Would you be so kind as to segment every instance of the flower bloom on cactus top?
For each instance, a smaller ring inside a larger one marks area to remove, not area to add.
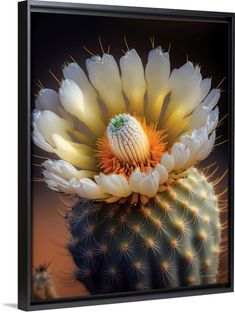
[[[173,177],[183,172],[198,162],[206,158],[212,150],[215,142],[215,129],[218,123],[219,110],[216,105],[220,97],[220,89],[211,89],[211,78],[202,79],[199,66],[194,66],[189,60],[181,68],[170,70],[169,54],[159,47],[150,51],[145,69],[136,50],[130,49],[119,61],[119,67],[112,55],[95,56],[87,59],[86,64],[88,77],[77,63],[70,63],[63,68],[64,79],[61,83],[58,93],[50,89],[41,89],[36,100],[36,107],[33,113],[33,142],[42,149],[60,158],[55,160],[49,159],[44,162],[44,180],[51,189],[84,198],[109,202],[114,202],[124,198],[129,198],[144,201],[156,196],[157,192]]]

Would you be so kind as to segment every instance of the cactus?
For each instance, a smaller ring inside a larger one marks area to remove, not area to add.
[[[72,240],[69,245],[69,249],[78,268],[76,275],[77,279],[85,284],[91,293],[117,292],[169,287],[176,287],[194,284],[208,284],[216,282],[218,263],[218,254],[221,235],[219,213],[217,200],[212,185],[207,181],[206,177],[195,168],[191,168],[185,177],[168,187],[145,205],[139,203],[135,205],[127,204],[112,204],[93,202],[81,199],[68,216],[72,236]]]
[[[41,264],[35,269],[35,273],[33,277],[33,292],[32,296],[34,300],[38,300],[53,299],[58,298],[58,297],[51,274],[48,269],[49,265],[45,264]]]
[[[207,158],[215,146],[216,130],[219,120],[219,109],[217,105],[220,97],[220,89],[211,87],[211,78],[202,78],[199,66],[188,61],[179,68],[171,70],[169,53],[163,51],[161,47],[153,48],[148,55],[148,63],[144,66],[136,50],[131,48],[119,59],[120,71],[114,57],[106,53],[88,58],[86,62],[88,77],[80,66],[74,62],[67,64],[63,69],[63,77],[58,92],[45,88],[40,91],[37,97],[33,114],[33,140],[37,146],[53,156],[57,155],[57,159],[46,159],[42,164],[43,179],[50,189],[64,195],[73,197],[75,204],[66,216],[72,237],[68,247],[77,267],[76,279],[84,283],[90,293],[114,292],[209,284],[217,282],[221,229],[218,202],[224,210],[227,205],[226,201],[218,199],[223,193],[215,195],[214,186],[222,180],[226,173],[212,183],[195,166]]]

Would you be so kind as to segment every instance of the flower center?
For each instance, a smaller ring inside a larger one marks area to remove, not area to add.
[[[150,167],[155,168],[160,161],[162,156],[166,150],[166,143],[164,140],[166,136],[165,132],[162,130],[157,131],[154,124],[147,125],[145,121],[126,113],[122,113],[112,118],[106,130],[104,137],[97,139],[97,146],[96,155],[99,161],[98,164],[103,173],[108,174],[114,174],[112,173],[122,174],[129,177],[136,168],[140,168],[141,172],[146,172]]]
[[[144,162],[148,159],[150,152],[150,148],[149,141],[146,134],[142,127],[135,117],[128,114],[119,114],[111,120],[107,128],[107,135],[110,146],[113,153],[120,161],[125,162],[132,164],[133,163],[137,164],[143,162]]]

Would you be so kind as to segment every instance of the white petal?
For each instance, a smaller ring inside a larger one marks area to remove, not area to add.
[[[58,114],[58,109],[60,105],[60,103],[59,96],[57,92],[51,89],[41,89],[39,92],[37,97],[35,101],[35,108],[38,110],[43,110],[41,111],[47,110],[52,111]]]
[[[96,98],[98,96],[97,95],[94,89],[90,83],[85,73],[81,67],[76,63],[71,63],[69,64],[63,68],[63,74],[65,78],[71,80],[75,82],[85,94],[89,94],[90,97]]]
[[[108,196],[108,195],[104,193],[100,186],[98,185],[92,180],[88,178],[83,178],[81,179],[80,179],[78,187],[76,188],[75,189],[78,195],[81,197],[89,199],[96,199],[107,198]]]
[[[75,193],[75,192],[72,185],[71,186],[70,182],[60,176],[46,170],[43,171],[44,179],[49,188],[53,190],[64,192],[64,193],[74,195]]]
[[[57,184],[53,181],[47,180],[45,180],[46,184],[47,184],[48,188],[53,189],[51,190],[62,192],[69,195],[75,195],[75,191],[74,191],[73,187],[70,186],[68,182],[66,185],[61,184]]]
[[[207,128],[205,127],[200,127],[202,128],[193,130],[192,135],[193,136],[194,136],[200,140],[201,144],[200,144],[201,146],[205,144],[206,143],[208,139],[208,135]]]
[[[139,182],[142,176],[142,174],[139,168],[137,168],[131,175],[129,179],[129,183],[132,190],[133,191],[139,193]]]
[[[45,179],[53,181],[58,184],[64,184],[64,186],[67,182],[67,180],[60,176],[52,172],[47,170],[43,170],[43,174]]]
[[[51,160],[49,159],[45,161],[44,160],[43,165],[47,171],[52,172],[64,178],[65,179],[70,180],[74,178],[75,178],[79,181],[82,178],[92,177],[94,176],[96,172],[84,170],[78,170],[73,166],[69,163],[63,160]]]
[[[204,159],[208,157],[208,156],[211,152],[213,148],[215,141],[216,136],[215,135],[215,131],[213,131],[210,136],[206,144],[202,146],[200,150],[198,151],[197,156],[198,161],[204,160]]]
[[[168,91],[169,84],[170,66],[169,55],[166,51],[165,54],[160,47],[150,51],[148,56],[148,60],[145,71],[145,75],[148,87],[147,88],[147,95],[148,99],[147,106],[146,110],[147,110],[148,119],[155,122],[158,120],[164,99]]]
[[[186,146],[189,148],[190,153],[194,153],[200,146],[201,141],[196,137],[194,133],[191,135],[187,134],[183,134],[180,138],[180,142],[181,142]]]
[[[99,107],[97,103],[89,101],[88,100],[85,95],[76,83],[71,80],[67,79],[62,82],[59,92],[60,99],[63,106],[67,112],[76,117],[88,126],[88,128],[92,130],[93,133],[99,136],[104,133],[106,127],[101,118],[101,112]]]
[[[201,104],[201,105],[206,107],[210,110],[212,110],[217,104],[220,97],[220,95],[221,91],[218,89],[212,89],[208,95],[205,99]]]
[[[207,121],[211,111],[217,104],[219,100],[220,96],[220,90],[218,89],[213,89],[201,104],[198,105],[192,113],[190,117],[189,126],[191,128],[199,128],[205,125]]]
[[[57,185],[54,181],[48,180],[45,179],[45,183],[47,184],[48,188],[54,191],[60,192],[58,191],[60,191],[57,187]]]
[[[131,175],[129,179],[129,183],[132,190],[132,191],[146,196],[150,198],[156,195],[159,185],[159,175],[157,171],[150,171],[146,173],[142,173],[139,169],[136,169]]]
[[[102,58],[98,57],[94,57],[86,60],[86,64],[90,80],[104,101],[108,110],[111,116],[112,115],[125,112],[125,105],[124,100],[122,94],[122,85],[117,64],[112,55],[104,54]]]
[[[207,130],[208,134],[210,133],[217,127],[219,119],[219,110],[217,106],[215,109],[211,111],[209,117],[208,115],[206,126],[207,126]]]
[[[131,50],[127,52],[124,56],[122,56],[120,60],[121,76],[122,81],[123,89],[130,103],[129,109],[131,113],[143,114],[144,110],[144,96],[146,89],[146,84],[144,76],[144,71],[142,62],[140,58],[135,49],[131,49]]]
[[[61,104],[58,93],[55,91],[51,89],[41,89],[38,94],[35,101],[35,109],[41,111],[49,110],[57,114],[58,116],[67,120],[72,124],[73,124],[73,122],[72,118],[64,109],[61,105]]]
[[[55,143],[56,147],[55,151],[58,156],[62,159],[70,163],[75,166],[80,168],[83,169],[95,170],[97,161],[96,158],[92,157],[93,153],[91,148],[83,144],[79,144],[66,140],[61,136],[57,134],[53,134],[53,139]]]
[[[208,107],[200,105],[198,105],[193,112],[190,117],[189,126],[189,128],[193,129],[195,128],[199,128],[205,125],[209,114],[210,113],[210,109]]]
[[[149,175],[147,175],[141,179],[139,186],[140,190],[140,194],[142,194],[150,198],[155,196],[157,192],[159,185],[159,175],[157,171],[155,171]]]
[[[63,70],[63,72],[65,79],[71,80],[75,82],[79,87],[83,93],[84,101],[88,107],[92,109],[101,119],[103,115],[103,114],[97,101],[97,99],[98,95],[89,81],[86,75],[80,66],[76,63],[70,63],[70,64],[66,66]]]
[[[115,174],[107,175],[101,174],[97,176],[95,176],[95,180],[98,185],[107,193],[117,197],[126,197],[130,195],[131,194],[131,190],[129,185],[128,182],[125,177],[121,176],[122,175]]]
[[[174,168],[175,170],[179,170],[184,167],[189,158],[189,150],[187,146],[183,144],[178,142],[173,145],[171,153],[174,158]]]
[[[208,94],[210,90],[211,86],[211,78],[205,78],[207,79],[203,79],[201,82],[200,87],[200,95],[199,102],[201,102]]]
[[[171,74],[169,81],[170,85],[172,101],[169,105],[170,112],[176,109],[182,113],[180,115],[184,116],[192,112],[198,102],[197,102],[200,97],[201,90],[200,86],[202,78],[200,72],[199,66],[194,67],[192,63],[188,61],[188,62],[178,69],[174,69]]]
[[[200,97],[201,89],[200,90],[201,78],[200,69],[197,65],[195,68],[191,62],[188,62],[178,69],[174,69],[171,74],[169,81],[170,95],[170,101],[167,107],[164,115],[164,119],[161,126],[164,129],[168,129],[168,144],[172,144],[176,141],[179,134],[185,131],[188,127],[190,117],[187,117],[195,108],[198,104],[198,101]]]
[[[51,136],[55,133],[59,134],[65,138],[66,139],[70,139],[70,137],[67,132],[67,131],[72,129],[73,125],[68,121],[59,117],[58,115],[51,111],[37,111],[35,110],[33,114],[33,125],[36,131],[40,132],[40,133],[46,141],[47,142],[52,146],[54,146],[54,142]]]
[[[85,111],[85,106],[83,96],[83,94],[81,90],[75,82],[71,80],[67,79],[63,81],[59,90],[59,96],[62,104],[66,111],[73,115],[77,117],[79,117],[79,113],[82,115]]]
[[[182,135],[180,139],[180,140],[184,145],[188,147],[189,151],[189,157],[187,162],[185,163],[184,168],[187,168],[192,165],[197,161],[196,159],[197,153],[203,143],[203,138],[202,138],[194,133],[190,134],[192,135],[186,134]]]
[[[165,153],[162,157],[160,163],[165,167],[169,174],[174,168],[174,158],[173,156],[168,154],[169,153]]]
[[[204,150],[205,149],[203,148],[208,146],[208,136],[207,127],[201,127],[203,128],[193,130],[192,134],[191,135],[187,134],[182,135],[181,138],[181,142],[186,145],[189,149],[189,157],[187,162],[185,163],[184,168],[187,168],[191,166],[198,161],[200,157],[198,156],[202,153],[200,151]]]
[[[158,172],[159,176],[159,184],[161,184],[165,183],[168,179],[168,172],[164,166],[160,164],[159,163],[156,167],[156,171]]]
[[[39,147],[45,151],[47,152],[54,153],[54,148],[46,142],[44,138],[40,133],[39,131],[35,130],[33,130],[32,135],[33,142]]]

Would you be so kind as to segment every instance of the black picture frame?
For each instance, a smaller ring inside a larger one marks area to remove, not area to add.
[[[176,10],[149,8],[145,8],[82,4],[33,1],[28,1],[18,2],[18,17],[19,45],[18,56],[19,60],[18,85],[19,118],[18,157],[19,172],[18,173],[18,203],[19,213],[18,236],[19,257],[18,258],[18,308],[24,310],[33,310],[72,307],[80,306],[145,300],[218,293],[232,292],[234,287],[234,270],[233,266],[234,262],[234,211],[233,213],[234,196],[233,192],[234,186],[233,172],[234,166],[234,127],[233,123],[234,119],[234,47],[235,42],[234,37],[234,23],[235,15],[231,13]],[[228,23],[229,51],[228,50],[229,72],[228,80],[229,120],[230,133],[229,144],[229,182],[230,186],[229,191],[228,235],[229,259],[228,265],[229,279],[228,283],[218,284],[207,286],[186,287],[157,291],[150,291],[141,293],[131,292],[125,295],[121,294],[91,295],[89,297],[71,298],[64,298],[37,303],[31,302],[32,240],[31,232],[32,223],[31,200],[31,82],[31,51],[30,47],[31,21],[31,12],[63,13],[72,14],[90,14],[94,15],[157,18],[173,20],[215,21]]]

